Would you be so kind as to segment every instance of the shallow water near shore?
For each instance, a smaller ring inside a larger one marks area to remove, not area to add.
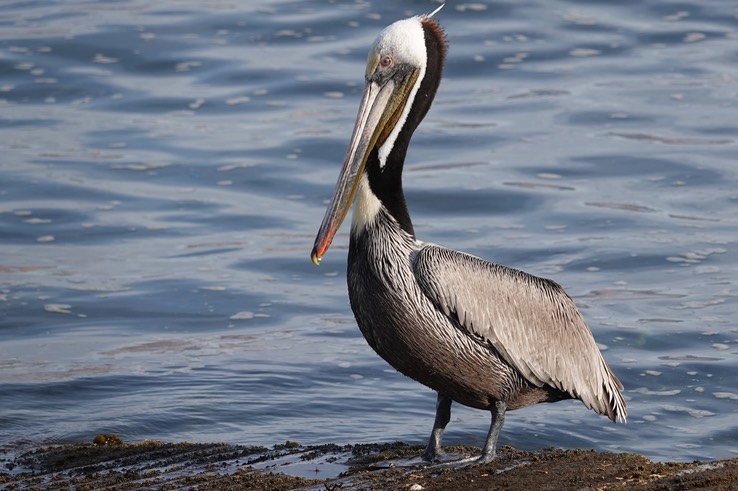
[[[0,446],[89,441],[97,433],[117,433],[127,441],[151,439],[269,446],[288,439],[312,446],[326,443],[425,442],[433,421],[435,394],[392,370],[365,344],[349,310],[345,281],[348,226],[343,227],[319,269],[311,265],[308,254],[338,173],[358,105],[367,50],[379,31],[394,20],[433,10],[437,3],[414,1],[395,6],[358,2],[152,2],[147,1],[10,3],[0,6],[0,424]],[[626,387],[629,424],[616,426],[573,400],[509,413],[499,442],[523,449],[555,447],[637,452],[658,460],[707,460],[738,455],[738,351],[737,256],[738,12],[734,2],[649,2],[608,4],[579,2],[449,2],[437,16],[448,34],[449,50],[444,79],[433,107],[411,142],[405,176],[406,194],[418,237],[559,281],[578,303],[609,363]],[[487,432],[488,414],[455,405],[445,443],[481,445]]]

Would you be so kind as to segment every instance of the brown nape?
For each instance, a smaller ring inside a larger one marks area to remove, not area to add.
[[[425,32],[433,35],[437,41],[437,45],[441,59],[445,60],[447,49],[447,38],[444,30],[437,21],[429,17],[426,17],[420,20]]]

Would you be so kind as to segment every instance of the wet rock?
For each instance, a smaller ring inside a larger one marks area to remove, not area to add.
[[[218,444],[205,444],[148,442],[125,444],[99,434],[101,443],[72,445],[55,445],[24,451],[14,456],[12,448],[3,448],[0,460],[5,464],[0,473],[0,484],[7,490],[112,489],[278,490],[301,489],[367,490],[372,489],[430,491],[453,489],[463,491],[485,489],[534,489],[538,490],[609,489],[660,490],[667,489],[738,489],[738,458],[709,462],[675,463],[655,463],[640,455],[577,450],[548,449],[535,452],[518,451],[510,447],[503,447],[495,461],[483,465],[463,467],[421,465],[417,458],[423,449],[402,443],[367,445],[335,445],[305,446],[290,441],[268,448]],[[449,447],[448,451],[463,456],[478,454],[479,449],[466,447]]]

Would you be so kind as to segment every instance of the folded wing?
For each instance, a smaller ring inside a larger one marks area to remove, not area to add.
[[[572,300],[558,283],[489,262],[474,256],[433,245],[426,245],[415,256],[413,265],[418,284],[432,302],[470,336],[491,346],[528,381],[537,386],[550,385],[580,399],[587,407],[614,420],[626,421],[626,404],[621,395],[623,386],[606,364],[586,323]]]

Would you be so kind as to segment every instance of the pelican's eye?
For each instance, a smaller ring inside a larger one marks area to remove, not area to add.
[[[385,69],[390,67],[393,63],[393,59],[391,55],[390,54],[386,54],[381,57],[380,62],[380,66]]]

